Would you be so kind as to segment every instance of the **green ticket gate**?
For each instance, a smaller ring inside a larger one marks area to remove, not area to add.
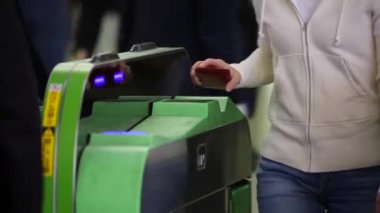
[[[250,202],[251,150],[248,123],[241,113],[228,98],[177,96],[186,93],[186,83],[190,64],[185,50],[181,48],[156,48],[144,49],[144,45],[127,53],[98,55],[92,59],[59,64],[54,68],[48,83],[44,102],[42,144],[43,150],[44,193],[43,213],[67,213],[71,212],[92,213],[100,212],[125,213],[198,212],[213,212],[250,213]]]

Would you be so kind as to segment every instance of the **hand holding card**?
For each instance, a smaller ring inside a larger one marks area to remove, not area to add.
[[[206,68],[196,68],[195,70],[195,74],[198,78],[201,83],[201,86],[207,88],[220,89],[224,90],[226,86],[226,85],[231,79],[230,69],[221,69],[209,67]]]

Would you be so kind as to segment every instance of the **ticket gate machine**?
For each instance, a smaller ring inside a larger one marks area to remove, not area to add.
[[[228,98],[181,96],[188,95],[188,73],[191,65],[186,52],[183,48],[158,48],[144,44],[133,47],[129,52],[117,54],[101,54],[89,59],[58,64],[53,70],[48,83],[44,100],[42,141],[43,153],[44,196],[43,213],[93,213],[102,212],[123,213],[206,212],[250,213],[251,144],[248,123],[243,115]]]

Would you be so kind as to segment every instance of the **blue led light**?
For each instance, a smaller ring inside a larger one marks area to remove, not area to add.
[[[136,135],[141,136],[146,135],[148,134],[144,131],[133,130],[129,131],[125,131],[119,130],[120,131],[114,130],[116,131],[108,131],[102,132],[102,134],[109,135]]]
[[[113,76],[114,82],[114,83],[118,84],[123,83],[124,79],[124,72],[122,71],[117,71],[119,72],[115,72]]]
[[[103,76],[96,76],[94,79],[93,84],[94,82],[95,87],[103,87],[106,83],[105,77]]]

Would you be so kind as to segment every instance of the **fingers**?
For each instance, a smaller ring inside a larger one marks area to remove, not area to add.
[[[86,49],[80,48],[82,49],[78,49],[74,54],[74,60],[81,60],[85,59],[89,57],[89,53]]]
[[[238,84],[239,84],[241,80],[241,76],[240,73],[232,68],[230,71],[231,76],[231,80],[226,84],[225,90],[228,92],[230,92],[235,89]]]
[[[239,83],[241,79],[240,73],[224,61],[220,59],[207,59],[204,61],[198,61],[192,66],[190,75],[191,75],[192,82],[197,85],[201,86],[202,84],[199,78],[196,76],[195,71],[198,68],[203,68],[210,67],[218,69],[226,69],[230,70],[231,79],[226,85],[224,89],[228,92],[231,92]]]
[[[190,72],[192,82],[197,85],[201,85],[201,83],[199,79],[196,75],[195,73],[195,69],[199,67],[199,66],[202,62],[203,61],[198,61],[195,63],[194,64],[191,69],[191,74]]]
[[[228,69],[229,65],[227,63],[220,59],[206,59],[206,60],[199,64],[199,67],[203,68],[208,67],[219,68],[224,69]]]
[[[195,73],[195,69],[199,68],[203,68],[210,67],[224,69],[229,69],[229,65],[227,63],[220,59],[207,59],[203,61],[199,61],[195,62],[191,69],[191,74],[190,72],[191,78],[193,83],[197,85],[201,85],[201,83],[199,79],[196,75]]]

